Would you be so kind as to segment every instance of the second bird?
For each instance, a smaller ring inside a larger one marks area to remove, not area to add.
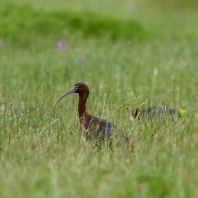
[[[178,121],[181,116],[182,109],[181,111],[180,109],[180,113],[178,110],[172,109],[168,107],[161,105],[157,105],[159,106],[150,106],[142,110],[139,108],[135,108],[137,109],[132,110],[132,115],[134,119],[143,120],[143,119],[150,120],[150,121],[154,119],[155,118],[165,119],[169,119],[169,118],[173,121]]]

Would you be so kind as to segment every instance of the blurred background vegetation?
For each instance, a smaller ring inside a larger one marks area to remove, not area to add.
[[[171,198],[198,197],[198,155],[197,151],[198,147],[198,110],[197,95],[198,73],[198,49],[197,45],[198,33],[198,0],[193,0],[54,0],[0,0],[0,123],[0,179],[0,197],[4,198],[17,197],[99,197],[106,197]],[[84,81],[90,86],[90,95],[87,106],[90,113],[96,116],[106,118],[115,124],[135,142],[135,152],[126,155],[118,150],[114,152],[104,149],[99,152],[84,144],[80,137],[77,113],[77,95],[67,98],[53,109],[52,105],[56,98],[79,81]],[[131,122],[131,110],[137,107],[143,107],[159,104],[167,105],[172,108],[184,109],[186,112],[179,123],[175,124],[170,122],[148,123]]]
[[[33,2],[26,0],[19,0],[15,1],[9,0],[1,0],[0,17],[0,39],[10,39],[19,40],[23,45],[25,40],[27,45],[29,37],[35,35],[59,37],[68,37],[72,34],[85,37],[92,36],[105,36],[114,39],[120,38],[129,40],[133,38],[140,39],[145,39],[154,36],[180,36],[197,37],[198,33],[197,23],[198,24],[197,10],[198,4],[195,0],[186,1],[182,0],[167,1],[147,0],[143,1],[129,0],[125,0],[121,2],[114,0],[102,1],[90,1],[86,0],[80,2],[76,0],[69,0],[65,1],[61,0],[55,1],[40,1],[36,0]]]

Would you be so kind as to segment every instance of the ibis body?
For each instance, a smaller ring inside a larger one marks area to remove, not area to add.
[[[81,82],[80,82],[76,84],[75,83],[74,87],[69,90],[59,97],[55,102],[53,106],[55,106],[60,100],[69,95],[73,93],[77,93],[79,95],[78,112],[79,119],[80,123],[80,128],[83,138],[84,139],[89,142],[90,142],[102,143],[109,139],[111,143],[113,139],[119,140],[119,141],[123,142],[128,145],[129,143],[129,138],[117,129],[117,127],[113,124],[105,119],[100,118],[90,115],[87,111],[86,107],[87,99],[89,95],[89,88],[85,83]]]

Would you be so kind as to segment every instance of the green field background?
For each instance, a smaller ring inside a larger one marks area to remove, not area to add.
[[[94,0],[55,0],[36,0],[32,1],[24,0],[0,0],[0,152],[0,198],[29,198],[34,197],[38,198],[93,197],[102,198],[106,197],[169,198],[198,198],[198,105],[197,101],[198,91],[198,2],[194,0],[187,1],[181,0],[168,1],[156,0]],[[89,112],[93,115],[107,119],[113,123],[133,140],[135,147],[134,152],[126,153],[119,148],[112,150],[105,148],[98,150],[81,140],[77,110],[78,96],[74,94],[64,99],[53,109],[52,104],[58,97],[78,82],[86,82],[90,89],[90,95],[87,106]],[[131,110],[137,107],[145,108],[150,105],[160,104],[185,111],[178,123],[173,123],[168,120],[158,120],[154,122],[140,122],[132,120]],[[61,49],[57,45],[62,40],[66,41],[67,45]]]

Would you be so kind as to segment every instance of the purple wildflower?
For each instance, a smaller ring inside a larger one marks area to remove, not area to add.
[[[85,60],[85,58],[86,57],[82,56],[78,59],[78,64],[81,65],[82,65]]]
[[[68,45],[66,40],[63,39],[59,41],[58,44],[58,49],[61,50],[67,49],[67,47]]]

